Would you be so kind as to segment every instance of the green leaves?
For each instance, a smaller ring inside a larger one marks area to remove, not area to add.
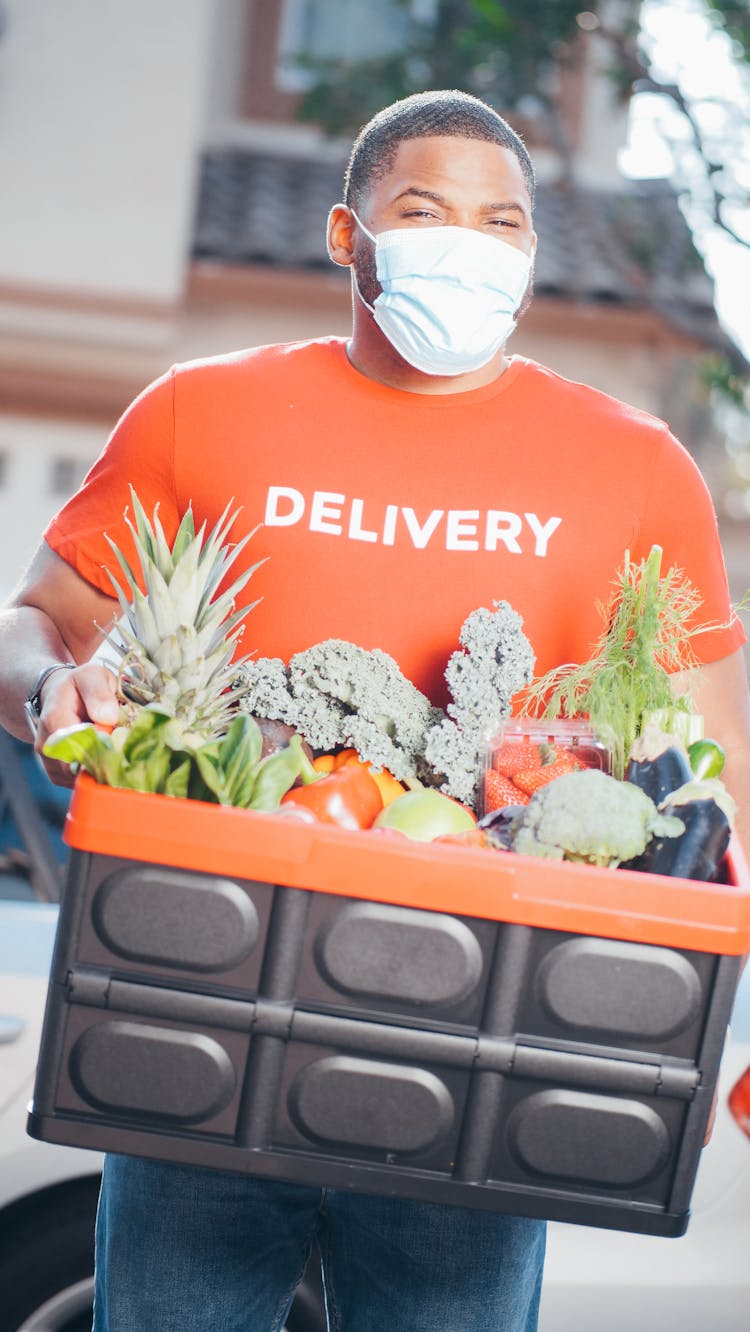
[[[657,714],[674,718],[678,712],[692,713],[690,696],[675,694],[671,675],[694,664],[690,639],[703,630],[693,620],[702,600],[683,572],[674,566],[661,573],[662,548],[654,544],[646,560],[633,564],[628,551],[616,581],[616,594],[611,608],[602,608],[606,627],[588,662],[554,670],[535,682],[528,694],[525,710],[550,717],[588,716],[595,733],[612,746],[612,775],[622,779],[633,744],[647,717]],[[675,722],[669,726],[670,733],[676,730]]]
[[[44,754],[90,774],[95,780],[113,787],[184,798],[188,797],[228,806],[267,811],[274,810],[299,776],[306,775],[309,767],[300,736],[294,736],[286,748],[262,758],[262,736],[256,721],[246,713],[237,714],[223,739],[207,742],[189,753],[171,743],[173,719],[153,708],[143,708],[130,728],[118,727],[110,735],[87,722],[58,731],[45,743]]]

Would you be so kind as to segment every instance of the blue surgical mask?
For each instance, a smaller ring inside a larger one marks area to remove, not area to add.
[[[530,257],[511,244],[466,227],[444,226],[395,229],[372,235],[352,210],[359,227],[375,244],[376,272],[382,291],[372,306],[358,295],[392,345],[407,362],[425,374],[450,376],[468,373],[485,366],[501,348],[515,327],[515,318],[528,284],[532,266]]]

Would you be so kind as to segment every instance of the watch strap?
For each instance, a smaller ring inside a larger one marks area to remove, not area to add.
[[[24,711],[33,734],[36,734],[37,727],[41,712],[41,696],[43,688],[48,678],[55,672],[62,669],[76,669],[76,662],[56,662],[42,669],[24,703]]]

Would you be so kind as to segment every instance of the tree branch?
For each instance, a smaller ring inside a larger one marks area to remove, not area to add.
[[[613,51],[621,67],[628,76],[634,91],[651,93],[669,98],[679,111],[689,128],[694,147],[704,164],[707,183],[711,198],[710,215],[712,222],[733,240],[745,248],[750,248],[750,239],[742,236],[727,222],[722,213],[723,205],[728,202],[726,194],[716,186],[715,177],[723,168],[724,164],[713,161],[707,147],[702,129],[693,108],[676,82],[664,82],[655,78],[649,66],[640,54],[632,41],[624,34],[600,24],[596,34],[603,38]],[[717,102],[721,99],[710,99]]]

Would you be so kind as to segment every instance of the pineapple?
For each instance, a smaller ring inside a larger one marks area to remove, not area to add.
[[[226,509],[208,537],[205,522],[196,535],[191,507],[184,514],[171,551],[155,508],[151,522],[131,486],[133,520],[124,516],[134,538],[145,593],[122,551],[107,537],[123,576],[123,583],[108,569],[123,616],[110,643],[119,659],[118,690],[123,707],[122,725],[132,725],[143,706],[170,719],[161,736],[171,749],[190,752],[226,733],[234,711],[231,690],[240,663],[232,660],[242,632],[241,619],[257,602],[235,611],[235,600],[259,565],[253,565],[217,596],[217,591],[227,572],[255,532],[231,547],[224,544],[237,515]]]
[[[125,517],[135,543],[143,589],[123,552],[107,537],[121,571],[121,580],[108,570],[123,615],[109,643],[119,660],[118,681],[122,720],[111,734],[87,721],[60,729],[45,742],[44,753],[109,786],[265,811],[275,809],[285,792],[299,779],[309,782],[317,777],[298,735],[293,735],[284,749],[264,755],[262,733],[254,717],[237,710],[233,686],[244,659],[232,661],[242,633],[241,619],[257,603],[235,610],[235,599],[262,561],[252,566],[220,593],[221,582],[255,531],[231,547],[224,543],[238,514],[230,514],[229,505],[207,537],[205,523],[196,535],[191,508],[183,516],[171,551],[155,509],[151,522],[131,487],[133,518]]]

